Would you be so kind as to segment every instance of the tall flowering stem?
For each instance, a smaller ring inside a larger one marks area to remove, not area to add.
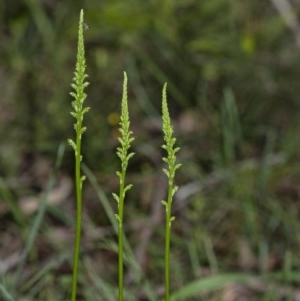
[[[83,125],[83,118],[85,113],[88,112],[89,108],[84,106],[84,102],[87,96],[85,92],[84,92],[89,83],[87,81],[85,54],[83,29],[84,23],[84,14],[82,9],[80,12],[78,35],[78,42],[76,64],[72,86],[73,90],[70,94],[74,99],[72,102],[72,110],[71,114],[75,119],[74,127],[76,136],[75,141],[71,139],[67,140],[74,150],[75,158],[75,174],[76,196],[76,223],[75,246],[73,262],[72,288],[71,301],[75,301],[77,296],[77,283],[81,236],[82,220],[82,186],[85,177],[81,175],[81,166],[82,156],[81,152],[82,136],[86,129]]]
[[[167,96],[166,92],[167,87],[166,83],[163,88],[162,99],[162,126],[164,137],[164,143],[161,147],[166,150],[167,156],[162,158],[166,164],[167,168],[162,169],[166,175],[168,179],[168,189],[167,200],[163,200],[162,203],[164,205],[166,214],[165,221],[165,301],[170,301],[170,250],[171,226],[172,222],[175,218],[171,213],[173,197],[178,188],[174,183],[174,181],[176,170],[182,165],[176,163],[176,153],[179,151],[180,147],[175,147],[176,139],[173,135],[173,127],[171,123],[168,107],[167,100]]]
[[[118,213],[115,215],[118,222],[118,279],[119,287],[118,300],[123,301],[123,289],[124,285],[123,274],[124,274],[123,269],[124,266],[123,261],[123,240],[124,236],[123,227],[124,205],[125,196],[127,191],[131,189],[132,185],[125,183],[127,169],[129,160],[135,154],[129,151],[129,150],[134,139],[130,130],[130,122],[128,109],[127,90],[127,75],[124,71],[123,93],[121,105],[120,127],[119,129],[120,133],[120,137],[118,138],[120,145],[117,149],[117,155],[120,159],[121,163],[121,170],[116,173],[118,177],[120,186],[118,195],[114,193],[113,196],[117,202],[118,206]]]

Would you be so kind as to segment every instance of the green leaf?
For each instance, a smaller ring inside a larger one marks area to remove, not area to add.
[[[119,197],[116,193],[112,193],[113,198],[115,199],[118,204],[119,204]]]
[[[87,113],[90,109],[90,107],[85,107],[82,112],[82,114],[83,114]]]
[[[168,205],[168,203],[164,200],[161,201],[162,205],[167,207]]]
[[[72,139],[68,139],[69,146],[70,145],[73,149],[75,152],[77,148],[76,145]]]
[[[200,295],[210,293],[219,290],[232,283],[246,283],[255,277],[247,274],[237,273],[235,274],[226,274],[214,275],[209,277],[201,278],[187,284],[171,295],[171,301],[187,300]]]
[[[124,189],[124,196],[126,192],[130,190],[133,186],[132,184],[128,184]]]
[[[174,195],[177,191],[178,190],[178,186],[174,186],[172,190],[172,196],[174,196]]]
[[[168,158],[164,157],[162,158],[163,162],[164,162],[168,164],[169,160]]]
[[[80,132],[81,136],[87,129],[86,127],[82,127],[81,131]]]
[[[182,165],[183,164],[176,164],[175,166],[175,170],[179,169]]]
[[[115,213],[116,220],[117,220],[120,226],[121,223],[120,218],[117,213],[116,215]]]
[[[170,176],[170,174],[168,170],[167,169],[163,169],[163,171],[166,175],[168,179]]]
[[[127,157],[127,161],[128,161],[133,157],[135,153],[132,152],[128,154]]]

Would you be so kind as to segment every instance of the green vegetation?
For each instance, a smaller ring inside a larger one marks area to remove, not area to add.
[[[291,29],[291,23],[273,1],[184,0],[172,1],[105,0],[101,1],[4,1],[0,3],[1,45],[0,54],[0,222],[0,300],[46,301],[70,299],[74,253],[73,229],[80,229],[75,219],[80,217],[81,229],[80,260],[76,283],[78,301],[114,301],[123,293],[125,300],[164,300],[167,292],[162,285],[165,275],[164,245],[166,240],[164,209],[160,202],[168,197],[168,180],[163,173],[165,150],[161,150],[163,135],[161,128],[161,87],[168,81],[168,106],[175,135],[181,147],[176,159],[183,165],[176,172],[176,183],[179,187],[172,201],[172,215],[177,219],[172,224],[169,280],[171,301],[222,300],[231,297],[238,300],[247,296],[248,300],[292,300],[298,294],[300,261],[298,254],[300,240],[299,197],[300,144],[299,133],[300,57],[297,24]],[[70,111],[69,83],[74,65],[77,40],[78,13],[83,5],[85,13],[84,22],[85,49],[89,75],[88,104],[94,110],[86,115],[82,127],[89,128],[81,138],[80,152],[84,159],[79,170],[74,159],[73,149],[65,145],[66,138],[74,135],[73,122],[66,112]],[[123,251],[123,272],[119,273],[118,215],[120,208],[110,195],[120,189],[120,182],[114,172],[119,169],[118,143],[123,69],[127,72],[129,80],[128,95],[130,102],[130,126],[135,138],[133,148],[135,153],[126,169],[126,181],[135,187],[126,194],[122,225]],[[82,193],[82,212],[76,209],[76,187],[71,188],[75,169],[87,176]],[[298,15],[297,1],[287,1],[293,6],[288,16]],[[119,294],[117,280],[121,273],[123,292]]]
[[[119,179],[120,187],[119,191],[119,195],[113,193],[113,196],[116,201],[118,205],[118,212],[116,216],[118,223],[118,266],[119,288],[119,295],[118,300],[121,301],[123,300],[123,290],[124,282],[123,278],[124,274],[123,269],[123,240],[124,234],[123,230],[124,204],[125,197],[127,191],[131,189],[132,185],[129,184],[125,185],[126,177],[126,173],[128,165],[129,159],[135,154],[128,152],[132,142],[133,142],[134,138],[132,137],[132,133],[129,128],[130,126],[127,97],[127,76],[125,72],[124,73],[123,94],[121,106],[120,126],[119,130],[121,134],[119,141],[121,146],[117,148],[117,154],[121,161],[121,171],[116,172]]]
[[[178,146],[175,148],[176,139],[173,135],[173,129],[170,118],[167,102],[167,98],[166,91],[167,85],[165,84],[163,89],[162,100],[162,125],[164,136],[165,145],[164,143],[161,147],[167,151],[167,157],[164,157],[163,160],[167,165],[167,169],[163,169],[168,179],[168,189],[167,200],[163,200],[162,203],[165,208],[166,215],[165,220],[165,301],[170,301],[170,273],[169,269],[170,263],[170,249],[171,227],[172,222],[176,218],[172,214],[172,203],[174,195],[178,188],[174,183],[175,174],[176,170],[180,167],[180,164],[176,164],[176,154],[179,150]]]
[[[71,114],[76,120],[74,127],[76,134],[75,142],[69,138],[69,143],[73,148],[75,156],[75,175],[76,197],[76,225],[75,248],[73,266],[72,291],[71,301],[76,301],[77,289],[78,267],[79,264],[80,248],[82,225],[82,187],[85,177],[81,175],[81,168],[82,154],[81,150],[82,142],[82,136],[86,129],[83,125],[84,114],[88,112],[89,108],[84,106],[84,102],[86,98],[85,88],[89,85],[86,80],[87,76],[86,71],[85,53],[83,31],[83,10],[81,10],[80,15],[78,35],[78,45],[76,65],[74,80],[74,82],[71,86],[75,91],[70,93],[74,100],[72,103],[73,110]]]

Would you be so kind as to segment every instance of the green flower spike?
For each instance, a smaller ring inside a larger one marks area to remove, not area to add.
[[[83,24],[83,20],[84,14],[82,9],[80,13],[78,36],[78,43],[76,64],[72,86],[73,90],[70,94],[74,99],[72,102],[72,106],[73,110],[71,114],[75,119],[74,127],[76,135],[75,141],[71,139],[67,140],[74,150],[75,156],[75,172],[76,194],[76,223],[75,246],[73,264],[72,289],[71,301],[75,301],[77,293],[77,286],[78,270],[80,249],[82,212],[82,185],[85,177],[81,175],[81,165],[82,157],[81,152],[82,136],[86,129],[83,125],[84,114],[90,109],[88,107],[84,107],[84,102],[87,96],[85,92],[84,92],[89,83],[86,80],[87,76],[86,71],[85,51],[84,47]]]
[[[123,93],[121,105],[121,109],[120,126],[119,130],[121,135],[118,139],[121,145],[117,149],[117,155],[120,159],[121,163],[121,171],[118,171],[117,174],[120,184],[119,195],[113,194],[114,199],[117,201],[118,207],[118,214],[116,214],[116,218],[118,222],[118,256],[119,294],[118,300],[121,301],[123,300],[123,288],[124,284],[123,277],[123,239],[124,235],[123,230],[124,200],[126,195],[126,192],[131,189],[132,185],[130,184],[125,184],[126,173],[129,160],[135,154],[128,151],[134,139],[130,130],[130,122],[128,109],[127,92],[127,75],[124,71]]]
[[[173,129],[170,118],[167,102],[167,93],[166,95],[167,84],[165,84],[163,88],[162,99],[162,128],[164,136],[164,143],[161,147],[166,150],[167,156],[162,158],[168,167],[163,170],[166,175],[168,179],[168,193],[167,200],[163,200],[162,203],[165,207],[166,214],[165,227],[165,301],[170,301],[170,282],[169,278],[170,272],[169,273],[170,259],[170,246],[171,228],[171,224],[175,217],[171,215],[171,210],[173,197],[178,188],[174,183],[175,174],[176,170],[180,168],[181,164],[176,164],[176,153],[179,151],[180,147],[175,147],[176,139],[173,135]]]

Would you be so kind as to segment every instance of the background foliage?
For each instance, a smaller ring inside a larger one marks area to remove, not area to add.
[[[165,185],[160,181],[161,159],[160,107],[162,84],[167,81],[169,105],[180,147],[179,161],[183,164],[178,177],[178,184],[185,188],[179,191],[173,247],[173,290],[177,289],[195,279],[216,273],[238,271],[261,273],[288,270],[291,275],[298,270],[300,263],[297,254],[299,247],[299,152],[300,60],[297,27],[292,30],[272,1],[194,0],[161,1],[115,0],[90,1],[26,0],[11,1],[2,0],[0,4],[0,90],[0,165],[2,206],[0,212],[3,243],[0,249],[4,259],[12,251],[22,250],[31,226],[31,218],[21,210],[23,197],[37,194],[44,190],[55,161],[58,145],[72,135],[72,119],[69,114],[71,101],[69,93],[75,57],[78,11],[84,7],[88,29],[85,33],[89,83],[87,103],[91,108],[83,147],[85,162],[96,177],[108,198],[118,183],[114,174],[119,167],[115,153],[123,70],[127,70],[129,81],[129,103],[135,140],[135,156],[129,170],[138,194],[130,193],[127,203],[128,237],[135,254],[139,254],[140,237],[146,236],[141,225],[153,223],[151,240],[146,242],[147,248],[138,259],[144,276],[129,274],[135,267],[129,261],[127,280],[134,296],[142,294],[138,289],[141,279],[151,279],[154,295],[160,295],[159,286],[163,244],[159,229],[163,222],[154,223],[157,212],[152,202],[157,202],[156,188]],[[106,268],[105,262],[117,263],[111,226],[92,188],[86,188],[84,264],[82,275],[82,293],[88,301],[92,296],[84,289],[89,286],[91,292],[103,289],[114,283],[115,268]],[[40,231],[25,268],[31,280],[36,274],[39,265],[64,254],[63,244],[72,245],[68,232],[73,223],[73,194],[62,203],[51,207],[45,216]],[[68,295],[69,267],[68,260],[47,274],[49,281],[38,290],[35,285],[38,281],[14,288],[19,294],[31,296],[31,300],[50,300],[55,294]],[[73,169],[72,151],[67,148],[58,177],[69,177]],[[85,276],[92,272],[90,260],[96,267],[99,283],[87,285]],[[10,288],[15,273],[13,266],[2,275]],[[299,10],[299,2],[294,0],[290,3],[296,18]],[[57,231],[62,231],[62,241],[48,239]],[[96,228],[103,234],[98,240],[90,237]],[[291,287],[296,282],[285,280]],[[13,245],[16,236],[18,243]]]

